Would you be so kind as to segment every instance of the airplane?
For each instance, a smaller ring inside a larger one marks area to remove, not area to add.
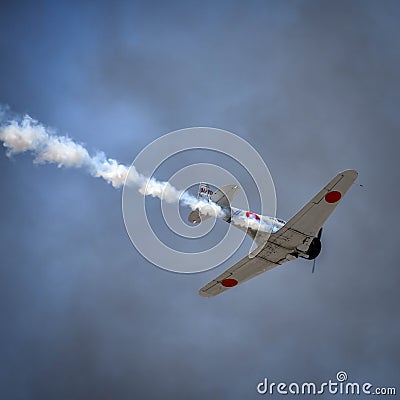
[[[326,221],[358,176],[358,172],[354,170],[345,170],[337,175],[296,214],[287,222],[278,218],[260,215],[250,211],[244,211],[231,206],[232,200],[239,189],[239,185],[227,185],[213,192],[207,183],[199,183],[198,198],[206,202],[217,204],[223,212],[216,216],[242,230],[251,236],[258,246],[255,250],[200,289],[199,294],[204,297],[213,297],[273,268],[300,257],[309,260],[314,260],[312,272],[314,272],[316,258],[320,253],[322,246],[321,242],[322,228]],[[188,219],[191,223],[198,224],[211,217],[197,208],[189,214]]]

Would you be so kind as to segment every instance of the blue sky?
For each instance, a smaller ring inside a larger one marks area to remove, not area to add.
[[[270,168],[277,190],[278,216],[287,220],[341,169],[355,168],[365,189],[353,187],[325,227],[322,252],[314,276],[309,263],[300,260],[274,270],[211,301],[198,296],[197,290],[230,264],[202,274],[184,276],[160,270],[143,259],[131,245],[122,220],[120,192],[80,171],[33,165],[29,154],[8,159],[4,151],[0,153],[2,191],[0,237],[1,394],[5,399],[90,398],[256,398],[256,384],[265,376],[277,381],[329,380],[341,369],[352,379],[389,387],[398,383],[399,351],[397,234],[399,218],[397,200],[399,128],[399,3],[394,1],[298,1],[206,2],[15,2],[3,6],[0,18],[0,102],[20,114],[25,113],[85,144],[90,151],[102,150],[122,162],[129,164],[146,144],[168,132],[190,126],[213,126],[235,132],[256,148]]]

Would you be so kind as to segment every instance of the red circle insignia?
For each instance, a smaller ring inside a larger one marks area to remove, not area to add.
[[[221,284],[225,287],[233,287],[237,285],[238,283],[239,282],[235,279],[230,278],[226,278],[221,281]]]
[[[326,202],[331,203],[335,203],[340,200],[342,196],[340,192],[338,191],[331,191],[326,194],[325,197]]]
[[[259,221],[260,219],[260,217],[256,214],[252,212],[248,211],[247,213],[246,211],[246,217],[249,218],[255,219]]]

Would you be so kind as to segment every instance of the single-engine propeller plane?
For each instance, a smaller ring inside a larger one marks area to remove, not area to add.
[[[235,286],[288,261],[294,260],[299,257],[314,261],[313,272],[315,267],[315,260],[321,250],[321,237],[323,225],[356,179],[359,174],[354,170],[346,170],[337,175],[296,214],[287,222],[277,218],[265,216],[231,207],[231,202],[239,187],[235,185],[227,185],[213,192],[206,183],[200,183],[198,197],[203,200],[217,204],[223,211],[221,218],[225,221],[243,230],[255,240],[258,247],[250,255],[245,257],[199,290],[200,295],[206,297],[213,297]],[[193,223],[200,223],[206,219],[211,218],[209,214],[203,214],[199,208],[189,214],[188,220]]]

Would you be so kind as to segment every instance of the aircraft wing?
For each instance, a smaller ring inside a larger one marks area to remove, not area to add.
[[[199,294],[205,297],[212,297],[221,293],[274,267],[296,258],[290,254],[297,250],[303,251],[307,251],[310,243],[316,235],[335,208],[343,196],[349,189],[359,174],[354,170],[347,170],[340,173],[333,179],[316,195],[292,218],[278,231],[271,234],[267,242],[260,248],[255,251],[256,255],[251,259],[248,255],[199,290]]]

